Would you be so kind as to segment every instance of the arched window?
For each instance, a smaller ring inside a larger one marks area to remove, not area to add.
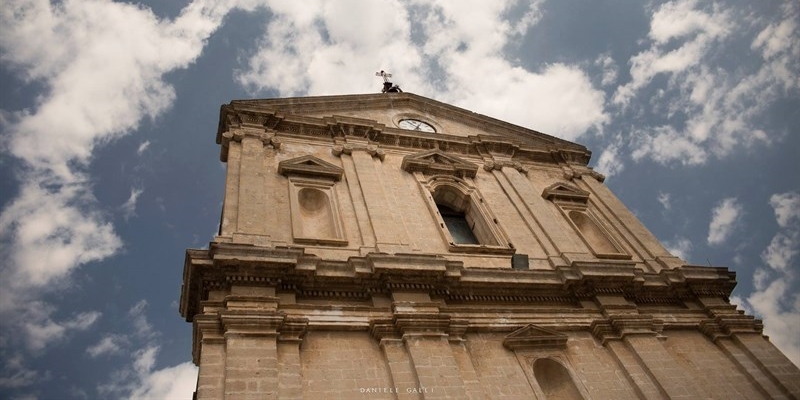
[[[437,203],[437,208],[441,216],[444,221],[445,225],[456,244],[480,244],[480,243],[472,230],[472,228],[466,218],[466,214],[463,212],[454,210],[446,205],[440,204]]]
[[[535,361],[533,365],[534,376],[546,399],[551,400],[562,400],[584,399],[571,377],[568,371],[563,365],[556,361],[549,358],[540,358]]]
[[[428,199],[432,200],[431,209],[438,217],[443,236],[449,245],[451,251],[472,252],[498,252],[512,254],[514,250],[499,226],[497,220],[491,213],[476,189],[469,186],[463,181],[457,178],[449,177],[434,177],[424,185],[429,194]]]

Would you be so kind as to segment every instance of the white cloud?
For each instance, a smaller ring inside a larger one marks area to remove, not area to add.
[[[143,189],[139,188],[131,188],[131,193],[128,199],[121,207],[122,213],[123,211],[123,216],[126,220],[135,215],[137,201],[139,197],[143,192]]]
[[[24,359],[19,353],[5,359],[3,367],[3,374],[0,378],[0,388],[11,388],[26,387],[38,382],[44,381],[50,379],[50,373],[43,374],[29,368],[24,365]]]
[[[742,208],[735,198],[726,198],[719,202],[712,211],[712,218],[709,225],[709,231],[707,239],[709,245],[718,245],[724,243],[728,238],[736,226],[740,215],[742,212]]]
[[[139,386],[129,396],[130,399],[179,399],[190,398],[196,387],[198,370],[191,362],[186,362],[175,366],[153,371],[148,371],[142,378]]]
[[[746,301],[756,314],[763,319],[766,333],[774,344],[783,351],[786,356],[796,365],[800,365],[800,338],[797,334],[800,330],[800,294],[791,290],[791,286],[794,282],[795,278],[793,274],[787,273],[775,279],[771,280],[763,290],[756,291],[747,297]]]
[[[755,291],[740,302],[744,307],[763,319],[766,333],[774,344],[796,365],[800,366],[800,338],[797,334],[800,330],[800,294],[797,289],[797,257],[800,246],[800,220],[797,209],[798,194],[794,192],[771,195],[770,203],[774,210],[779,229],[768,246],[762,253],[762,260],[771,268],[758,268],[754,274],[753,280]]]
[[[672,240],[664,242],[666,248],[670,253],[683,260],[689,260],[690,251],[692,250],[692,242],[686,238],[677,237]]]
[[[665,164],[672,162],[679,161],[685,165],[696,165],[705,163],[707,159],[707,153],[702,147],[671,126],[667,125],[650,128],[652,133],[640,130],[634,133],[633,143],[635,147],[631,155],[634,161],[639,161],[647,157],[651,157],[654,161]]]
[[[764,251],[761,256],[762,260],[773,269],[780,270],[786,269],[790,264],[791,260],[795,258],[800,251],[800,234],[796,231],[788,233],[777,233],[772,239],[769,245]]]
[[[149,346],[133,353],[131,364],[125,368],[115,372],[110,382],[98,385],[97,389],[99,394],[107,397],[112,396],[118,398],[143,399],[183,399],[190,398],[196,387],[198,370],[190,361],[161,369],[154,369],[156,357],[159,350],[159,346]]]
[[[70,274],[81,265],[111,257],[122,248],[122,242],[92,193],[91,177],[85,173],[96,147],[135,130],[143,119],[153,119],[171,106],[175,96],[174,91],[162,78],[167,72],[186,67],[199,56],[209,35],[217,28],[233,3],[208,0],[196,0],[186,6],[175,20],[159,20],[149,9],[133,4],[103,0],[87,1],[7,0],[0,8],[0,62],[22,80],[45,88],[29,108],[14,111],[2,110],[3,151],[21,161],[17,178],[20,183],[19,194],[8,202],[0,215],[0,255],[5,261],[0,272],[0,341],[6,345],[24,344],[32,353],[40,352],[50,344],[67,339],[72,332],[86,331],[101,315],[94,311],[78,313],[69,318],[59,317],[56,306],[41,300],[43,293],[70,287]],[[26,385],[42,376],[4,365],[2,374],[13,382]],[[153,330],[148,326],[139,326],[143,334]],[[134,192],[129,203],[133,205],[137,196]],[[108,351],[96,346],[96,354]]]
[[[156,335],[156,333],[146,317],[145,310],[148,305],[147,301],[143,299],[133,306],[128,312],[128,316],[129,316],[134,329],[134,335],[140,338],[145,339],[150,338]]]
[[[668,193],[660,192],[659,191],[657,200],[662,206],[665,210],[670,210],[672,205],[671,202],[671,195]]]
[[[781,231],[775,234],[767,248],[762,252],[761,257],[764,262],[774,270],[787,270],[791,263],[800,252],[800,194],[793,192],[788,192],[784,193],[778,193],[771,195],[769,203],[773,208],[776,221]]]
[[[618,73],[618,67],[616,63],[610,54],[606,53],[599,56],[595,61],[595,65],[600,66],[602,69],[601,86],[607,86],[612,84],[617,81]]]
[[[141,155],[150,147],[151,143],[149,140],[145,140],[147,141],[142,142],[137,149],[137,154],[140,155]]]
[[[598,159],[597,165],[595,169],[599,172],[603,174],[608,178],[619,173],[625,168],[619,154],[619,145],[615,144],[612,144],[605,148]]]
[[[711,157],[727,157],[736,149],[772,143],[782,138],[783,132],[769,132],[760,127],[763,112],[781,96],[800,88],[800,38],[796,22],[800,17],[800,3],[788,2],[783,5],[781,18],[768,24],[742,9],[724,3],[677,0],[660,5],[652,15],[649,36],[649,46],[629,60],[631,80],[616,89],[612,102],[624,110],[630,108],[634,116],[656,114],[668,121],[648,127],[652,122],[643,119],[630,142],[632,155],[637,161],[646,157],[663,164],[678,163],[689,165],[703,164]],[[742,37],[752,37],[753,56],[745,63],[730,63],[724,60],[728,46],[737,46]],[[751,31],[752,27],[764,26],[760,31]]]
[[[108,257],[120,248],[120,241],[100,214],[90,211],[95,206],[88,180],[83,171],[97,145],[136,129],[142,118],[153,118],[169,107],[174,98],[174,90],[161,79],[165,73],[188,65],[200,54],[206,38],[214,31],[229,8],[205,1],[192,2],[174,21],[159,21],[150,10],[127,3],[69,0],[55,4],[41,0],[18,0],[4,3],[0,17],[5,32],[0,39],[2,60],[28,80],[42,82],[48,89],[33,108],[19,111],[5,127],[8,135],[7,151],[27,163],[29,167],[21,178],[24,183],[21,193],[0,215],[0,233],[13,244],[16,269],[13,273],[24,277],[29,284],[40,286],[53,279],[61,278],[78,265]]]
[[[381,86],[371,72],[384,69],[393,74],[395,82],[408,91],[435,98],[472,110],[568,139],[574,139],[589,129],[600,129],[609,118],[604,109],[604,93],[593,86],[588,76],[576,65],[554,64],[543,67],[541,71],[528,71],[506,59],[502,50],[540,19],[539,2],[530,3],[522,18],[512,21],[507,13],[510,8],[525,5],[520,1],[455,3],[442,1],[385,2],[381,3],[351,1],[349,6],[320,0],[319,7],[310,7],[275,1],[267,2],[275,18],[271,20],[257,50],[248,61],[247,68],[238,74],[239,82],[254,91],[274,89],[281,95],[326,94],[357,92],[376,92]],[[361,24],[349,23],[355,19],[365,22]]]
[[[97,343],[87,348],[86,353],[92,358],[96,358],[102,355],[116,355],[121,354],[123,350],[128,344],[128,339],[123,335],[110,334],[110,335],[105,336]]]
[[[30,309],[24,311],[27,320],[21,324],[25,334],[24,339],[26,341],[28,348],[34,351],[38,351],[43,349],[50,344],[61,340],[71,331],[85,331],[95,323],[100,317],[102,313],[96,312],[83,312],[68,320],[58,322],[51,319],[52,310],[34,311]]]
[[[800,222],[800,195],[796,192],[786,192],[788,193],[775,194],[770,197],[770,204],[773,208],[779,226],[784,228],[789,227],[792,222]]]
[[[630,61],[632,81],[618,89],[614,97],[614,103],[627,105],[638,90],[645,86],[657,75],[667,73],[678,73],[699,64],[713,42],[725,37],[733,27],[728,13],[715,9],[711,13],[696,9],[697,0],[679,0],[662,4],[652,15],[649,36],[653,41],[653,47],[632,57]],[[668,45],[672,39],[688,39],[682,45],[674,49]]]

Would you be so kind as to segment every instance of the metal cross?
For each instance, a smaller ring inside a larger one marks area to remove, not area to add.
[[[385,83],[386,82],[390,82],[389,79],[393,75],[390,73],[386,73],[385,71],[381,70],[380,72],[376,72],[375,75],[383,77]]]

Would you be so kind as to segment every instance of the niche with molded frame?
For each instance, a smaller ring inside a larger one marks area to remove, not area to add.
[[[546,188],[541,195],[555,204],[582,240],[589,248],[597,258],[618,259],[630,259],[630,255],[625,253],[621,246],[603,226],[590,208],[589,199],[591,193],[562,183],[558,183]]]
[[[551,358],[538,358],[533,363],[533,374],[541,392],[547,400],[566,400],[583,399],[584,397],[572,377],[568,369],[559,362]]]
[[[293,238],[296,243],[331,245],[348,245],[342,221],[335,189],[336,182],[340,180],[344,169],[313,156],[304,156],[280,162],[277,171],[288,178],[289,184],[289,196]]]

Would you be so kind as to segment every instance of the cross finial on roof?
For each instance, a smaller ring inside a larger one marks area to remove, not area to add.
[[[387,73],[383,70],[379,71],[381,72],[376,72],[375,75],[383,77],[385,83],[386,82],[390,82],[388,78],[392,77],[392,75],[391,73]]]
[[[374,74],[377,76],[383,77],[384,81],[382,91],[383,93],[392,92],[403,92],[398,85],[394,85],[389,79],[393,74],[387,73],[383,70]]]

